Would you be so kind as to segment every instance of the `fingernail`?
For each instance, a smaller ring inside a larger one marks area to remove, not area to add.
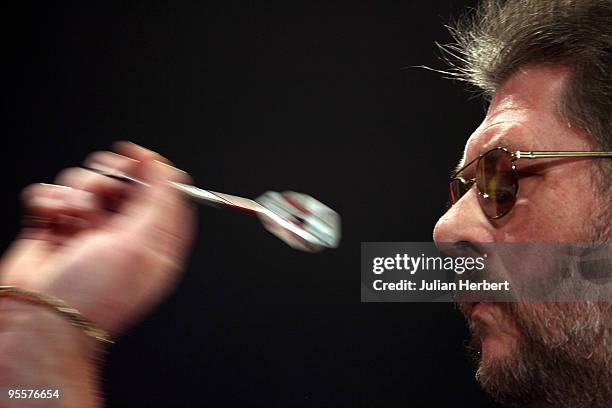
[[[39,183],[39,185],[50,188],[61,190],[68,190],[73,188],[71,187],[62,185],[45,183]]]
[[[127,141],[121,141],[117,142],[120,144],[124,144],[130,147],[140,150],[150,152],[151,150],[137,143],[131,141],[125,140]]]
[[[132,146],[140,148],[145,149],[144,147],[134,142],[127,140],[125,141],[120,141],[120,143],[124,143],[132,145]]]
[[[66,204],[71,207],[78,209],[89,210],[94,207],[94,198],[95,198],[93,194],[85,191],[75,191],[74,194],[69,194],[66,198]]]
[[[167,172],[170,174],[170,172],[174,173],[178,172],[183,174],[187,174],[188,173],[183,170],[179,169],[166,163],[157,160],[153,160],[154,164],[160,168],[161,168],[165,169],[162,171]]]
[[[40,196],[33,196],[30,201],[30,205],[37,207],[59,207],[63,206],[63,201],[55,198]]]

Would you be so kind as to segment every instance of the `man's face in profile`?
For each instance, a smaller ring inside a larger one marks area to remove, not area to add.
[[[483,387],[501,401],[513,404],[525,404],[536,401],[567,406],[590,406],[589,401],[599,393],[603,397],[612,395],[610,378],[612,347],[611,338],[612,311],[609,304],[568,303],[464,303],[459,306],[466,317],[473,336],[472,345],[478,364],[477,376]],[[597,193],[598,186],[593,174],[593,162],[589,160],[544,159],[520,164],[520,187],[517,201],[511,212],[497,221],[486,217],[478,202],[476,187],[472,187],[437,223],[433,239],[439,243],[486,243],[581,242],[607,241],[610,221],[602,198]],[[564,85],[571,73],[562,66],[538,66],[525,68],[516,73],[495,92],[485,119],[467,141],[464,158],[465,163],[494,147],[503,146],[512,151],[553,150],[585,151],[594,150],[589,136],[562,119],[558,109]]]

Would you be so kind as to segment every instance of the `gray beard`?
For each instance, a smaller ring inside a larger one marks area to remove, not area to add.
[[[587,407],[594,408],[609,408],[612,400],[612,303],[501,303],[502,310],[517,326],[522,335],[510,356],[484,364],[480,358],[481,340],[484,333],[480,321],[471,325],[472,341],[469,348],[477,364],[476,377],[483,389],[501,403],[510,406],[545,406],[575,408]]]

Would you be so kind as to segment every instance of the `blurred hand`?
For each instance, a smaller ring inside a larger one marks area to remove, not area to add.
[[[95,152],[85,160],[85,167],[124,173],[147,184],[126,183],[83,168],[68,168],[58,175],[54,185],[38,184],[27,187],[22,194],[26,217],[23,230],[0,261],[0,285],[10,285],[55,296],[63,300],[101,327],[116,335],[162,299],[176,284],[184,265],[185,259],[194,236],[195,214],[194,208],[181,194],[169,185],[170,180],[190,184],[190,178],[158,154],[130,143],[122,142],[115,145],[114,152]]]

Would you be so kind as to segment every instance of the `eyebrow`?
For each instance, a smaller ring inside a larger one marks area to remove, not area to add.
[[[464,170],[476,161],[483,154],[497,147],[504,147],[510,150],[516,150],[510,148],[510,144],[506,139],[508,132],[498,133],[491,137],[487,142],[480,146],[480,153],[473,159],[468,162],[467,159],[467,151],[451,173],[451,177],[456,177],[460,172]]]
[[[455,167],[452,171],[451,173],[451,177],[455,177],[465,166],[464,164],[465,162],[465,154],[464,156]]]
[[[468,167],[482,156],[481,155],[480,153],[479,155],[470,161],[466,163],[466,159],[465,156],[464,156],[455,168],[451,174],[451,177],[455,177],[466,168]]]

